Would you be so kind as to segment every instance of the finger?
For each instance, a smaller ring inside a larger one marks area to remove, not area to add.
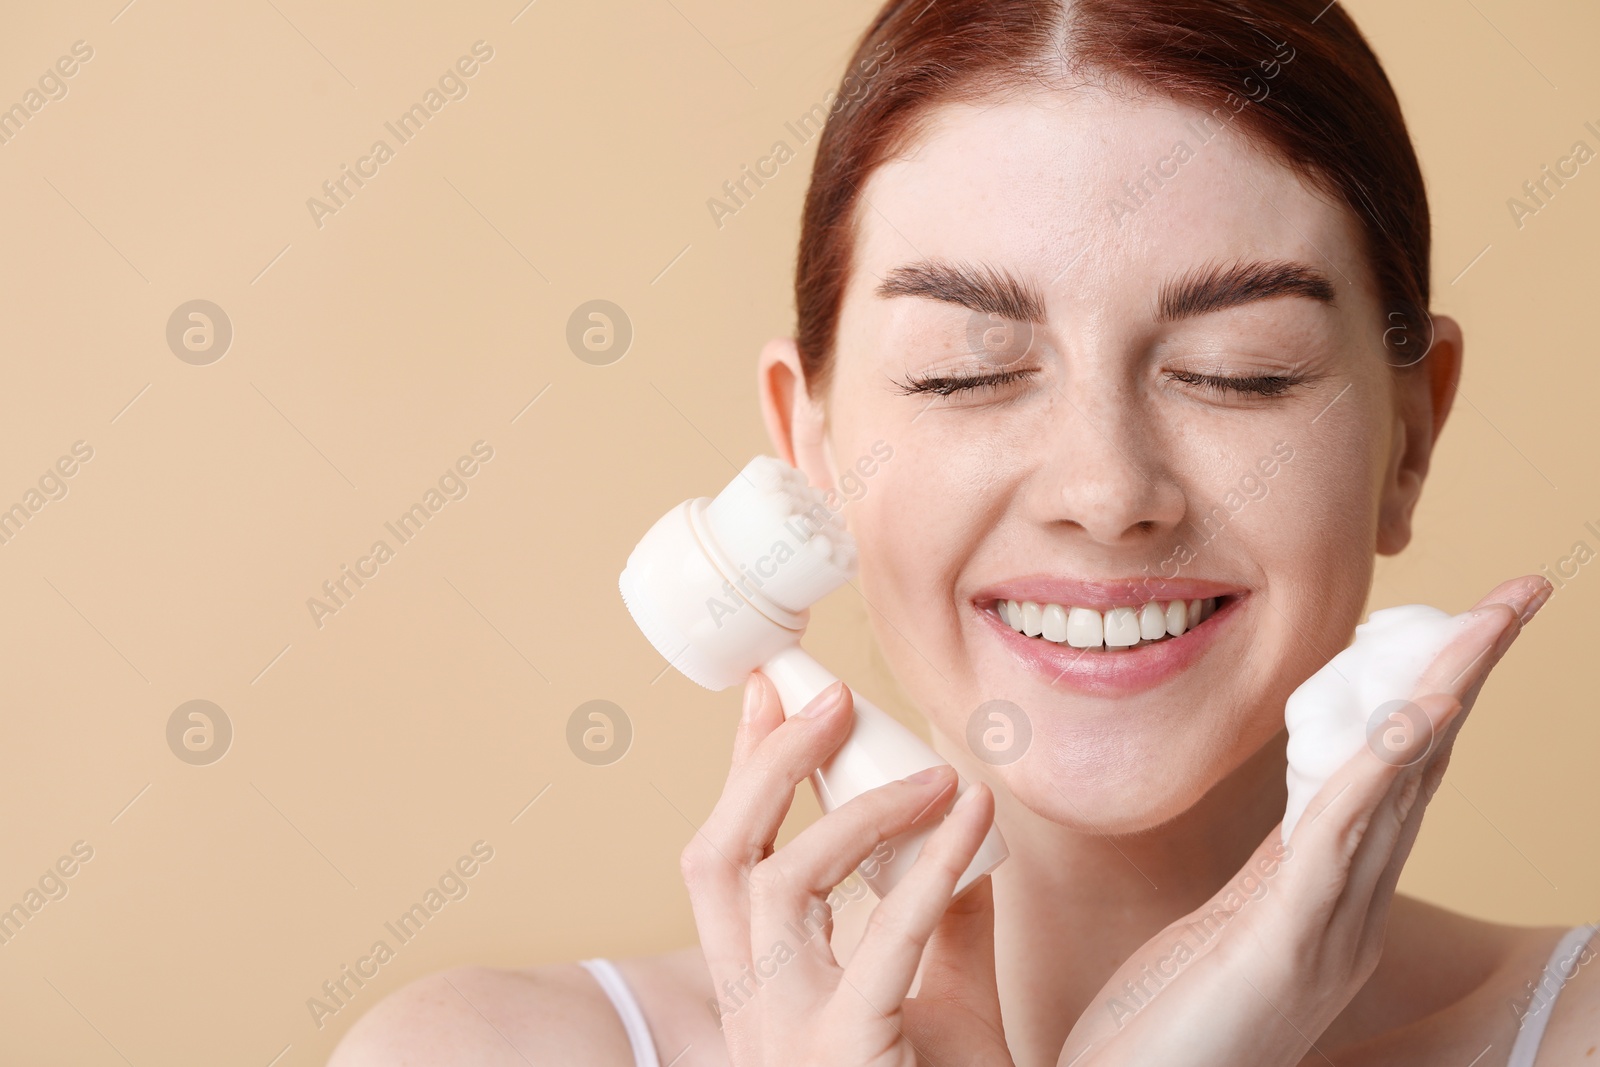
[[[1417,703],[1436,698],[1442,715],[1429,715],[1438,735],[1432,750],[1416,769],[1398,778],[1384,803],[1389,809],[1377,818],[1380,824],[1394,828],[1393,842],[1378,841],[1371,854],[1359,859],[1351,875],[1352,890],[1363,891],[1370,883],[1373,906],[1385,909],[1418,833],[1426,806],[1442,781],[1456,739],[1488,675],[1526,625],[1548,599],[1553,588],[1542,578],[1526,577],[1503,583],[1481,601],[1474,611],[1514,617],[1500,620],[1501,630],[1490,645],[1482,640],[1492,630],[1480,631],[1474,643],[1463,638],[1434,664],[1418,690],[1434,682],[1443,682],[1447,688],[1464,689],[1459,697],[1444,693],[1417,699]]]
[[[813,823],[753,870],[750,888],[751,945],[761,948],[783,943],[799,962],[797,969],[811,980],[825,973],[831,976],[837,969],[827,934],[831,929],[831,909],[826,897],[880,845],[945,811],[956,787],[956,773],[948,764],[930,767],[928,778],[898,780],[864,792]]]
[[[1364,942],[1358,948],[1369,952],[1377,947],[1374,943],[1382,940],[1388,914],[1399,879],[1417,838],[1429,803],[1437,790],[1447,769],[1453,744],[1453,735],[1437,759],[1431,762],[1420,778],[1417,795],[1405,817],[1404,824],[1385,865],[1374,882],[1368,900]]]
[[[736,731],[729,777],[730,781],[739,767],[743,765],[758,746],[784,719],[776,688],[766,676],[758,670],[751,672],[746,681],[739,725]]]
[[[1450,692],[1470,710],[1471,701],[1463,695],[1482,681],[1553,593],[1550,581],[1538,576],[1524,576],[1501,583],[1463,617],[1474,638],[1460,637],[1439,654],[1419,681],[1417,691],[1421,693],[1437,691]],[[1484,621],[1485,616],[1494,619],[1495,623]]]
[[[1380,742],[1375,735],[1333,774],[1308,804],[1305,815],[1291,837],[1293,847],[1332,858],[1341,878],[1325,886],[1342,892],[1350,876],[1351,866],[1368,835],[1382,830],[1374,827],[1374,819],[1386,817],[1390,811],[1384,803],[1405,787],[1406,776],[1420,774],[1421,766],[1460,703],[1446,694],[1432,693],[1409,702],[1407,729],[1386,734]],[[1337,897],[1327,896],[1326,903],[1331,905]]]
[[[1483,597],[1475,607],[1482,608],[1494,603],[1503,603],[1512,608],[1518,615],[1522,624],[1527,624],[1553,593],[1553,585],[1545,578],[1535,575],[1527,575],[1505,581]]]
[[[1482,680],[1514,641],[1522,627],[1517,610],[1509,603],[1491,602],[1478,607],[1458,618],[1461,629],[1429,664],[1415,686],[1413,697],[1431,693],[1447,693],[1464,702],[1465,694]]]
[[[898,1008],[909,990],[925,946],[950,903],[954,887],[976,853],[991,824],[994,810],[993,793],[981,782],[970,783],[942,823],[927,838],[916,859],[904,877],[879,904],[868,921],[866,931],[840,982],[847,982],[860,995],[839,1005],[844,1010],[855,1009],[858,1025]]]
[[[1446,694],[1466,707],[1468,694],[1476,689],[1520,627],[1515,607],[1485,598],[1482,606],[1457,618],[1458,630],[1447,645],[1432,659],[1415,687],[1409,705],[1396,714],[1406,728],[1377,733],[1329,779],[1308,806],[1306,822],[1314,824],[1324,819],[1322,841],[1348,862],[1367,827],[1367,820],[1384,798],[1404,778],[1403,772],[1427,755],[1443,723],[1428,717],[1418,702],[1424,695]],[[1499,589],[1518,589],[1517,583],[1504,583]],[[1430,704],[1435,711],[1444,712],[1446,705]]]
[[[793,800],[794,788],[820,766],[847,737],[853,723],[853,706],[848,688],[841,683],[820,694],[797,714],[776,724],[731,772],[720,798],[697,836],[710,844],[716,857],[726,860],[743,881],[751,869],[767,855]],[[771,703],[777,703],[775,689],[767,679]],[[769,709],[760,713],[765,718],[774,713]]]
[[[958,1005],[982,1019],[998,1032],[1003,1031],[998,994],[994,948],[994,903],[992,879],[985,875],[949,905],[929,939],[922,960],[922,978],[916,997]]]
[[[748,879],[750,870],[767,854],[793,798],[795,787],[847,737],[853,717],[848,691],[821,694],[804,709],[820,712],[779,722],[731,774],[712,813],[682,852],[682,870],[714,989],[747,981],[751,958]],[[766,681],[771,704],[777,701],[775,689]]]
[[[1462,618],[1463,630],[1429,665],[1410,700],[1405,744],[1393,744],[1393,733],[1386,735],[1380,760],[1398,768],[1370,815],[1351,868],[1350,885],[1359,894],[1376,885],[1377,876],[1392,863],[1392,854],[1427,776],[1443,775],[1435,766],[1444,761],[1488,675],[1520,632],[1523,615],[1530,618],[1539,607],[1538,592],[1522,579],[1504,584]],[[1365,796],[1359,792],[1354,799],[1358,802]],[[1506,600],[1492,599],[1505,594]]]
[[[1355,850],[1341,903],[1335,911],[1334,924],[1338,923],[1341,911],[1364,915],[1370,911],[1386,912],[1389,900],[1383,889],[1385,878],[1392,873],[1396,879],[1414,843],[1428,799],[1441,778],[1461,722],[1462,704],[1446,694],[1431,694],[1416,701],[1443,740],[1428,757],[1405,768],[1372,813],[1362,839]]]
[[[1426,708],[1427,721],[1433,726],[1431,751],[1397,776],[1373,817],[1352,861],[1345,891],[1330,923],[1332,928],[1354,931],[1358,939],[1352,949],[1362,958],[1370,958],[1381,942],[1397,884],[1418,837],[1426,809],[1443,780],[1456,739],[1488,675],[1526,625],[1549,598],[1554,588],[1543,578],[1528,576],[1503,583],[1483,598],[1470,615],[1485,615],[1494,620],[1468,626],[1472,635],[1463,635],[1440,655],[1419,684],[1415,705]],[[1436,688],[1447,692],[1427,692]]]

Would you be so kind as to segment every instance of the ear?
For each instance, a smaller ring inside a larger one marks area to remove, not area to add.
[[[1432,344],[1417,365],[1392,369],[1396,391],[1396,428],[1392,456],[1383,489],[1375,550],[1381,555],[1395,555],[1404,549],[1412,537],[1411,519],[1429,469],[1432,451],[1452,406],[1461,372],[1464,341],[1459,323],[1447,316],[1432,317]]]
[[[762,413],[768,434],[778,455],[787,462],[805,472],[813,485],[826,488],[832,485],[832,472],[826,442],[826,415],[824,405],[810,396],[795,342],[792,338],[773,338],[763,346],[758,363],[758,388]]]

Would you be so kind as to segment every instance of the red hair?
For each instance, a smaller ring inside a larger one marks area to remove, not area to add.
[[[1226,108],[1230,126],[1286,164],[1313,188],[1348,206],[1360,223],[1374,280],[1388,320],[1376,325],[1393,351],[1425,351],[1429,282],[1430,222],[1422,175],[1393,89],[1369,44],[1339,4],[1313,0],[888,0],[861,38],[848,70],[877,68],[864,88],[858,85],[823,128],[805,201],[795,279],[797,347],[809,391],[820,398],[828,390],[840,306],[852,263],[859,191],[876,166],[911,146],[936,105],[980,100],[998,93],[1059,85],[1066,71],[1104,74],[1209,112]],[[1265,64],[1285,45],[1293,50],[1288,69],[1258,101],[1248,86],[1269,77]],[[1229,106],[1248,95],[1248,107]]]

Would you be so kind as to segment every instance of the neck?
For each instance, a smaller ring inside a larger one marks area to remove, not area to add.
[[[1036,814],[1016,800],[988,766],[980,763],[935,732],[935,748],[969,780],[983,780],[995,791],[997,820],[1011,856],[993,874],[997,979],[1008,1044],[1019,1067],[1053,1067],[1074,1021],[1088,1011],[1112,1009],[1091,1003],[1107,979],[1136,950],[1165,927],[1202,905],[1235,875],[1281,818],[1286,800],[1284,732],[1278,734],[1181,816],[1159,827],[1134,835],[1108,836],[1069,829]]]

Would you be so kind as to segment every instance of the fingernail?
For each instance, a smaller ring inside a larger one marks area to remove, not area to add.
[[[821,717],[834,710],[842,703],[845,684],[841,681],[836,681],[816,697],[799,713],[798,717],[806,718]]]
[[[944,777],[949,769],[947,764],[937,764],[918,771],[905,777],[903,781],[912,784],[924,784],[931,783]]]
[[[741,718],[741,723],[748,723],[753,719],[763,694],[764,681],[758,672],[753,672],[752,677],[747,680],[742,709]]]
[[[1519,617],[1522,624],[1526,625],[1531,619],[1548,600],[1554,591],[1553,586],[1547,586],[1525,606]]]
[[[970,807],[977,794],[975,787],[969,785],[959,796],[952,807],[950,814],[954,814],[966,807]]]

